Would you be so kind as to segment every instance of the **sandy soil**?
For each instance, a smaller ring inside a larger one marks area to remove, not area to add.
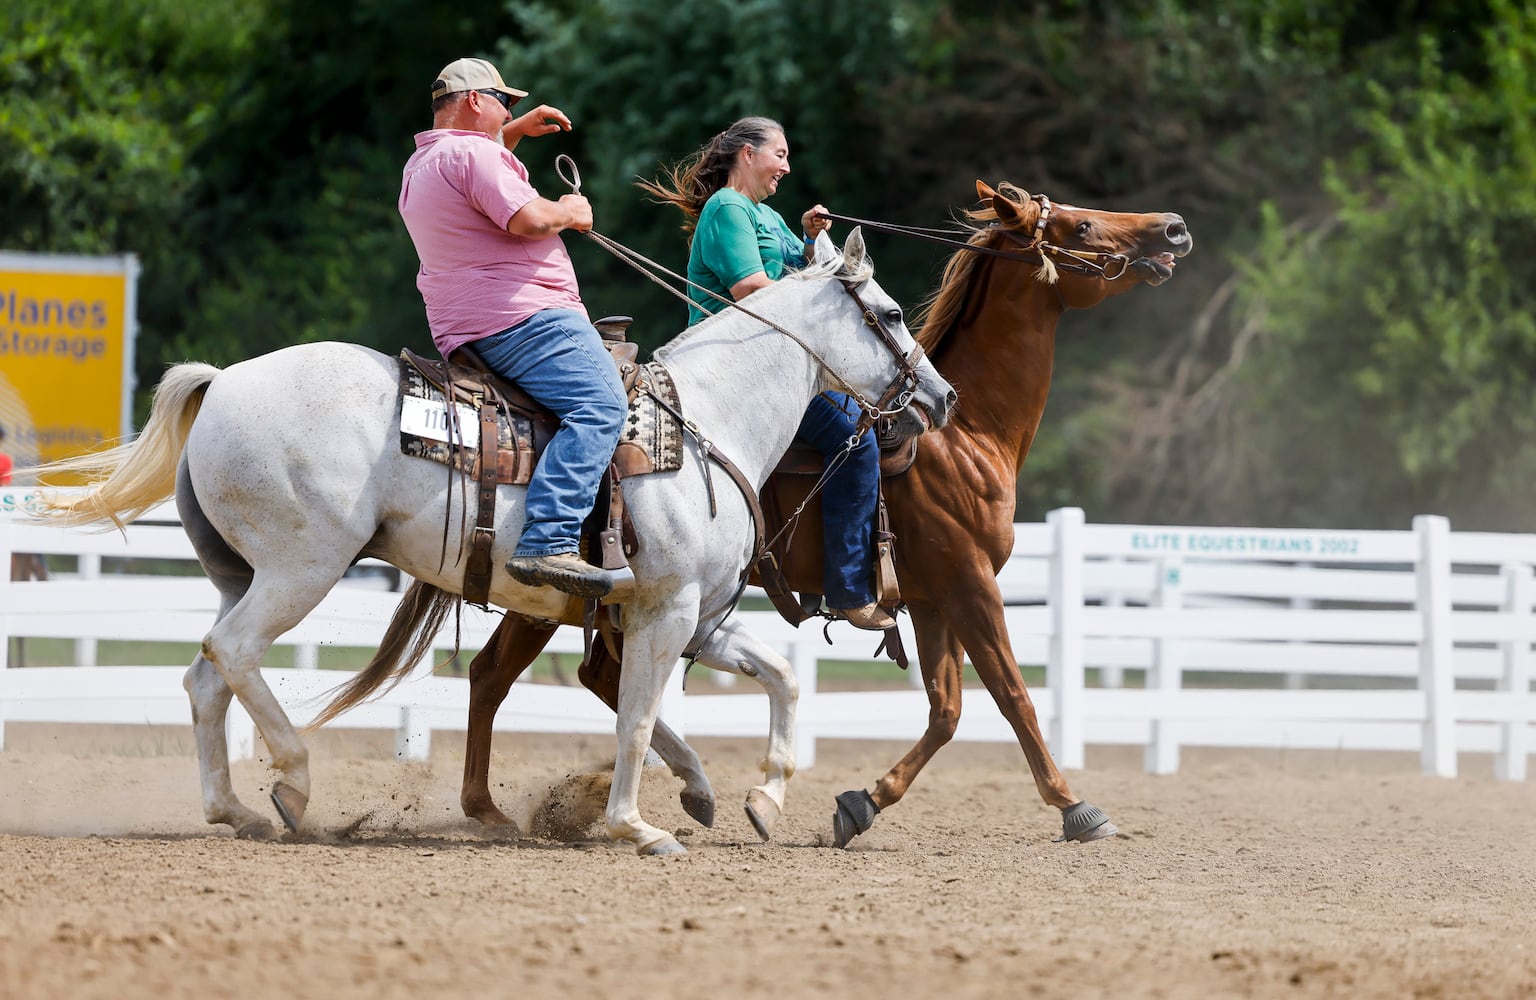
[[[1094,747],[1086,771],[1068,775],[1078,793],[1106,810],[1123,834],[1091,845],[1053,845],[1059,814],[1040,804],[1016,748],[968,745],[947,747],[908,795],[847,851],[826,848],[835,793],[871,784],[904,748],[887,744],[823,743],[819,765],[795,778],[775,843],[760,844],[738,806],[756,774],[757,745],[700,743],[722,805],[715,830],[697,828],[675,802],[676,781],[662,769],[647,772],[642,806],[652,821],[683,832],[689,856],[646,860],[603,840],[598,824],[612,751],[604,739],[499,736],[493,778],[501,801],[530,834],[490,839],[461,819],[456,802],[462,755],[458,734],[439,734],[430,766],[390,760],[388,734],[322,733],[313,743],[314,801],[298,842],[252,845],[203,826],[188,732],[170,729],[10,726],[0,759],[0,995],[9,998],[559,996],[661,995],[671,998],[846,996],[1248,997],[1536,997],[1536,783],[1494,783],[1483,758],[1465,758],[1466,777],[1451,782],[1419,776],[1412,756],[1188,753],[1183,774],[1160,779],[1141,774],[1135,754]],[[249,803],[264,803],[265,769],[254,763],[236,767],[237,787]]]

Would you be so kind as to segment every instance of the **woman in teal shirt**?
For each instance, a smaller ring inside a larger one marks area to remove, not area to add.
[[[786,270],[805,266],[816,236],[831,225],[819,204],[803,213],[799,235],[765,200],[776,192],[781,178],[789,173],[789,152],[782,126],[769,118],[751,117],[737,121],[669,173],[665,181],[640,183],[643,190],[683,210],[690,246],[687,275],[692,283],[735,302],[781,277]],[[826,485],[823,498],[824,596],[831,611],[862,629],[885,629],[895,624],[891,616],[875,602],[873,590],[874,530],[878,500],[879,454],[872,434],[866,432]],[[818,396],[807,410],[797,437],[829,457],[840,452],[853,432],[860,412],[847,395],[831,391]],[[705,292],[690,286],[690,326],[725,307]]]

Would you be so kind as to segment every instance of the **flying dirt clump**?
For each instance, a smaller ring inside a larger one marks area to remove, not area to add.
[[[588,840],[605,837],[604,814],[612,779],[611,772],[588,772],[568,775],[550,787],[534,808],[528,823],[528,834],[538,838],[562,841]]]

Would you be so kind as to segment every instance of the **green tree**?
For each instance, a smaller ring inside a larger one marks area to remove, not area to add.
[[[774,203],[787,217],[820,200],[842,214],[934,227],[970,202],[976,177],[1102,208],[1182,212],[1199,244],[1174,281],[1063,320],[1051,406],[1020,485],[1022,516],[1074,501],[1101,519],[1400,525],[1408,514],[1435,507],[1477,523],[1518,525],[1522,486],[1530,480],[1531,277],[1531,13],[1507,0],[1396,0],[1368,5],[1296,0],[1068,0],[1001,5],[925,0],[831,6],[815,0],[544,0],[483,10],[392,0],[323,7],[292,0],[25,0],[0,16],[0,245],[35,250],[140,254],[139,409],[165,363],[194,357],[224,364],[297,341],[333,338],[430,351],[412,247],[393,207],[412,134],[429,126],[427,88],[437,68],[460,55],[489,55],[516,85],[572,114],[575,132],[529,141],[518,150],[542,191],[557,196],[556,153],[577,158],[602,231],[676,269],[686,258],[677,215],[632,188],[743,114],[770,114],[786,124],[794,168]],[[682,305],[575,233],[567,237],[592,311],[633,313],[639,340],[651,347],[682,328]],[[882,235],[871,239],[884,285],[911,306],[929,293],[945,254],[929,245]]]
[[[191,356],[223,364],[295,343],[332,339],[363,343],[391,354],[404,346],[431,353],[424,310],[414,283],[418,261],[396,209],[401,168],[412,150],[412,134],[430,127],[430,85],[440,67],[466,52],[466,39],[508,37],[516,30],[510,17],[493,9],[471,12],[447,4],[376,0],[358,4],[318,5],[290,0],[269,0],[248,53],[217,106],[218,128],[200,141],[192,158],[203,179],[187,235],[207,257],[208,277],[155,362]]]
[[[1263,406],[1248,418],[1254,441],[1280,460],[1258,487],[1268,514],[1316,522],[1352,510],[1360,520],[1404,522],[1414,512],[1443,511],[1471,526],[1529,528],[1529,485],[1536,476],[1536,411],[1530,404],[1536,372],[1536,223],[1536,133],[1529,116],[1536,103],[1536,11],[1498,0],[1493,24],[1481,33],[1483,61],[1462,74],[1449,72],[1438,42],[1425,36],[1417,85],[1404,91],[1379,88],[1363,120],[1371,141],[1329,171],[1327,187],[1337,207],[1314,226],[1284,228],[1274,216],[1246,285],[1246,314],[1261,317],[1260,353],[1240,390]]]
[[[556,105],[572,117],[570,134],[524,141],[517,149],[541,191],[555,197],[566,190],[554,174],[553,159],[561,151],[574,157],[582,170],[583,190],[593,201],[597,230],[680,272],[688,255],[677,210],[649,203],[632,185],[692,152],[737,117],[763,114],[783,122],[790,142],[792,171],[775,197],[774,206],[792,220],[817,200],[844,214],[860,216],[879,200],[869,181],[870,165],[881,158],[875,142],[874,98],[903,69],[903,27],[898,8],[801,0],[682,0],[664,5],[641,0],[544,0],[515,7],[522,40],[502,45],[496,61],[512,83],[531,92],[528,100]],[[567,236],[589,308],[596,313],[626,313],[636,316],[635,338],[651,348],[680,332],[687,319],[684,306],[585,239]],[[891,288],[884,265],[880,279]]]
[[[911,221],[941,219],[969,199],[974,179],[1007,180],[1056,199],[1111,210],[1180,212],[1189,222],[1198,247],[1170,285],[1129,295],[1061,321],[1051,404],[1019,484],[1020,514],[1031,518],[1065,502],[1083,504],[1100,517],[1151,519],[1166,516],[1166,494],[1141,487],[1158,476],[1149,432],[1166,424],[1164,390],[1213,346],[1199,335],[1202,305],[1221,296],[1234,248],[1251,241],[1264,195],[1283,190],[1288,210],[1303,211],[1319,202],[1318,153],[1347,142],[1349,95],[1363,88],[1348,72],[1352,43],[1352,6],[1285,0],[1231,4],[1184,0],[1132,5],[1079,1],[1014,5],[928,4],[914,59],[921,72],[896,82],[883,97],[880,154],[890,210]]]
[[[193,209],[201,177],[192,162],[194,149],[217,127],[215,111],[261,11],[256,4],[223,9],[188,0],[57,0],[47,3],[28,2],[8,13],[0,47],[0,244],[11,249],[92,254],[135,252],[144,263],[139,292],[140,349],[156,357],[162,336],[179,325],[181,310],[203,274],[200,255],[185,242],[180,224]],[[141,368],[141,384],[152,384],[158,373]]]
[[[1007,152],[1008,103],[1028,110],[1014,156],[1026,158],[1015,178],[1045,175],[1055,196],[1108,207],[1180,211],[1190,223],[1198,246],[1169,287],[1135,293],[1063,322],[1052,405],[1020,484],[1021,512],[1027,517],[1069,501],[1116,520],[1296,523],[1401,523],[1396,512],[1359,502],[1363,495],[1395,501],[1408,495],[1391,476],[1362,487],[1350,484],[1349,459],[1330,463],[1323,455],[1371,453],[1369,420],[1343,426],[1325,399],[1296,386],[1265,394],[1254,383],[1274,373],[1265,309],[1289,309],[1289,300],[1261,296],[1250,261],[1278,237],[1266,231],[1265,211],[1297,234],[1313,232],[1335,209],[1321,165],[1371,141],[1371,126],[1359,113],[1377,93],[1416,91],[1419,33],[1450,39],[1442,64],[1475,86],[1488,72],[1481,47],[1468,44],[1494,16],[1487,4],[1322,5],[1300,0],[1263,0],[1250,3],[1169,2],[1129,7],[1086,2],[1054,7],[992,33],[1014,54],[1018,85],[1008,90],[939,78],[937,89],[974,106],[959,130],[992,136],[990,147]],[[1313,280],[1334,264],[1324,255],[1309,259]],[[1298,424],[1317,415],[1316,436],[1298,435]],[[1310,357],[1326,358],[1331,346],[1313,339]],[[1078,56],[1089,48],[1103,56],[1089,63]]]

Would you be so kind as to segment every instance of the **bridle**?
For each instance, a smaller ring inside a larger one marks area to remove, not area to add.
[[[1059,269],[1111,281],[1122,277],[1132,261],[1124,254],[1070,249],[1045,240],[1044,231],[1054,205],[1046,195],[1032,195],[1031,199],[1039,204],[1040,210],[1035,224],[1028,238],[995,222],[981,232],[997,231],[1023,248],[1018,251],[1010,251],[953,238],[958,231],[905,226],[829,213],[818,213],[818,217],[858,225],[871,230],[905,236],[949,246],[961,251],[1005,259],[1038,263],[1048,259]]]
[[[853,282],[846,280],[839,280],[842,286],[862,312],[865,325],[874,330],[887,350],[896,358],[900,371],[871,408],[856,394],[849,393],[861,407],[861,415],[852,436],[857,438],[876,423],[880,418],[893,416],[908,408],[918,386],[920,378],[916,370],[925,358],[925,349],[914,340],[913,348],[904,354],[894,336],[882,320],[863,300]]]

